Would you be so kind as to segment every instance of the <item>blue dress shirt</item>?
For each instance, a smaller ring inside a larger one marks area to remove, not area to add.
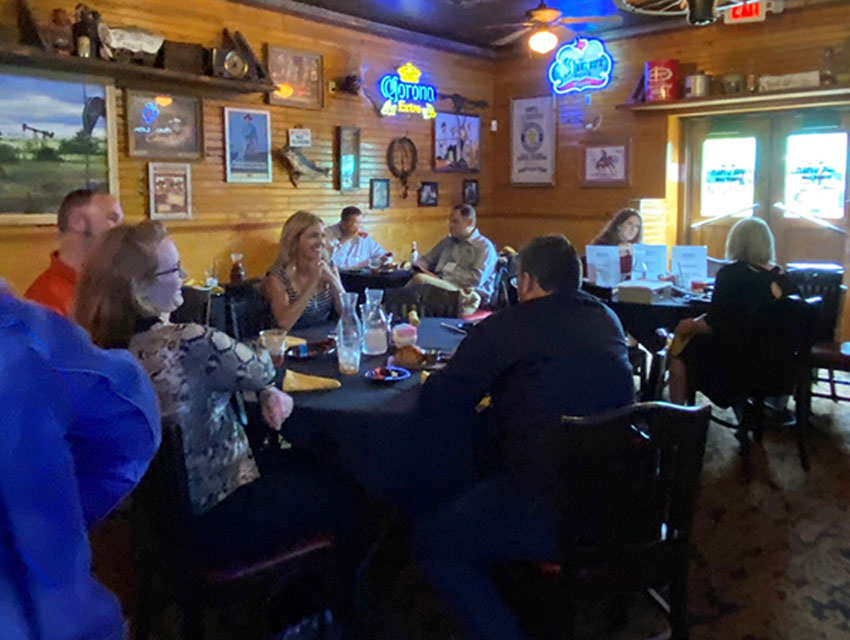
[[[128,352],[98,350],[81,328],[46,308],[14,298],[0,287],[0,482],[0,637],[4,640],[64,640],[124,638],[126,632],[117,599],[93,578],[86,528],[106,516],[141,479],[161,440],[157,400],[148,377]]]

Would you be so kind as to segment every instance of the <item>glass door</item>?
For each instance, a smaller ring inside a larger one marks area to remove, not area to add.
[[[784,263],[805,261],[845,263],[848,150],[848,130],[850,123],[850,113],[833,110],[823,111],[817,110],[781,116],[774,118],[773,134],[778,147],[774,161],[769,223],[776,237],[778,259]]]
[[[766,173],[760,170],[770,159],[770,120],[762,117],[717,117],[696,119],[689,122],[686,128],[687,179],[685,197],[684,244],[707,245],[709,256],[722,258],[725,253],[725,239],[730,227],[740,218],[752,215],[764,215],[766,201],[769,195],[769,184]]]
[[[696,118],[686,123],[684,134],[686,161],[685,207],[680,241],[689,244],[706,244],[712,257],[724,257],[727,231],[740,217],[754,215],[767,220],[776,238],[777,260],[780,264],[804,261],[845,263],[848,152],[850,148],[850,111],[835,109],[815,109],[731,117],[727,116]]]

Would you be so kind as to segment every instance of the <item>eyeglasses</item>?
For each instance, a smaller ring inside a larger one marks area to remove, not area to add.
[[[182,268],[181,264],[178,262],[177,266],[171,269],[166,270],[154,273],[154,277],[158,277],[175,273],[179,273],[181,278],[185,278],[187,274]]]

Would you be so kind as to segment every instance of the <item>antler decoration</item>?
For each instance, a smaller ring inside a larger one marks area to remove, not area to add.
[[[438,93],[437,96],[439,100],[449,100],[453,103],[454,113],[461,113],[466,108],[486,109],[489,105],[487,101],[481,100],[470,99],[460,94],[456,93],[450,94]]]

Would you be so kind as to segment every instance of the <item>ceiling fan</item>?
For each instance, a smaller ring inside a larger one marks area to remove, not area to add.
[[[663,17],[686,16],[689,23],[698,26],[710,24],[720,17],[724,11],[746,4],[748,0],[614,0],[617,7],[622,10],[638,14]],[[768,7],[776,12],[781,11],[782,0],[774,0],[765,3]]]
[[[493,47],[500,47],[512,43],[527,34],[532,33],[529,44],[532,49],[541,53],[549,52],[557,46],[559,40],[558,36],[565,40],[570,40],[576,36],[575,30],[584,31],[596,29],[602,26],[617,26],[622,20],[619,15],[603,16],[583,16],[567,17],[558,9],[549,7],[541,0],[539,5],[525,13],[526,19],[522,22],[487,26],[491,28],[520,27],[519,29],[490,43]],[[540,43],[540,48],[535,46],[535,38]]]

